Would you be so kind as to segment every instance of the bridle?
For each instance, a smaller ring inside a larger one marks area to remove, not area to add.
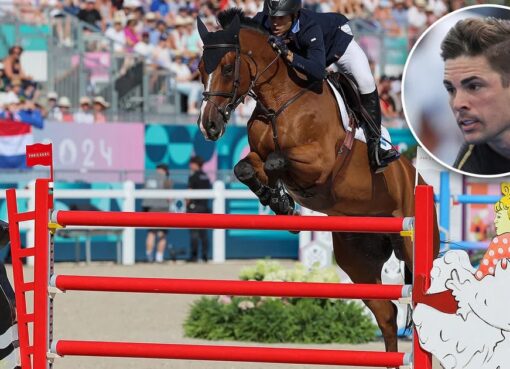
[[[317,81],[302,89],[287,101],[276,111],[266,107],[253,90],[260,78],[281,56],[277,52],[275,58],[263,69],[259,73],[257,62],[253,57],[251,51],[244,53],[241,52],[239,44],[213,44],[211,45],[204,45],[204,49],[214,49],[223,48],[234,49],[236,54],[233,86],[231,92],[217,91],[204,91],[202,103],[205,101],[211,102],[224,119],[225,124],[227,124],[233,110],[235,110],[240,103],[244,102],[246,96],[250,96],[257,102],[257,106],[262,110],[262,115],[268,118],[271,123],[273,134],[273,140],[276,151],[281,151],[279,146],[276,122],[277,117],[288,107],[308,91],[316,84],[323,81]],[[240,74],[241,54],[248,56],[255,67],[255,72],[254,77],[250,72],[250,84],[246,93],[238,96],[238,91],[240,84]],[[223,106],[220,106],[210,98],[216,96],[230,98],[229,102]],[[201,118],[200,113],[197,123],[199,125]]]
[[[256,70],[254,77],[250,73],[250,85],[246,93],[238,96],[238,91],[240,84],[240,76],[241,52],[239,44],[213,44],[211,45],[204,45],[204,49],[217,49],[221,48],[226,49],[234,49],[236,53],[234,68],[234,79],[232,89],[230,92],[218,91],[207,91],[203,92],[204,99],[203,97],[202,103],[208,101],[212,103],[223,118],[226,123],[227,123],[233,111],[245,100],[246,96],[250,96],[259,101],[253,90],[258,80],[279,58],[279,54],[258,74],[258,66],[255,60],[251,55],[251,51],[243,54],[249,57],[255,66]],[[210,98],[215,96],[225,97],[231,99],[222,107]]]

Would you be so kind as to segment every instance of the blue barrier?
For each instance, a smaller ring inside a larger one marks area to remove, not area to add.
[[[446,243],[446,235],[449,234],[450,228],[450,211],[452,200],[459,204],[493,204],[500,200],[500,196],[496,195],[475,195],[463,194],[451,196],[450,188],[450,173],[445,171],[440,173],[440,193],[435,195],[435,200],[439,205],[439,223],[441,231],[441,241],[443,244],[443,248],[447,247],[451,249],[471,251],[478,250],[482,250],[488,248],[489,241],[484,242],[462,241]]]
[[[463,204],[493,204],[497,202],[500,198],[502,196],[494,195],[469,195],[464,194],[460,195],[454,196],[454,201]]]

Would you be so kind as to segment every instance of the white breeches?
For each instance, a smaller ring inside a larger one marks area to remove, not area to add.
[[[354,39],[349,44],[345,52],[335,64],[343,72],[352,75],[356,81],[361,94],[367,94],[373,92],[376,88],[375,81],[371,71],[367,56]]]

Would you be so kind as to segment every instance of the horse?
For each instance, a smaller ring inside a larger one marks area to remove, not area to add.
[[[219,13],[218,19],[222,29],[211,33],[198,18],[198,31],[204,43],[204,51],[199,66],[204,92],[198,123],[205,139],[218,140],[223,134],[232,113],[247,95],[257,100],[257,105],[247,124],[250,152],[233,167],[236,177],[256,194],[264,205],[269,204],[277,214],[292,214],[294,201],[307,208],[333,216],[413,217],[414,213],[414,193],[415,169],[409,160],[403,157],[389,164],[383,173],[375,173],[370,170],[366,144],[355,139],[350,150],[341,151],[347,135],[333,92],[326,81],[312,81],[288,65],[268,43],[269,33],[236,8]],[[413,264],[413,248],[411,239],[395,234],[376,234],[332,233],[335,261],[349,276],[354,283],[380,284],[382,267],[394,251],[398,259],[403,260],[409,273]],[[363,300],[372,312],[383,335],[386,351],[397,351],[397,308],[391,301],[375,300]],[[439,251],[439,233],[436,223],[434,234],[434,255]],[[342,164],[339,169],[335,164],[343,154]],[[417,183],[426,184],[420,176]]]
[[[19,339],[17,338],[15,301],[14,291],[9,281],[4,264],[0,260],[0,336],[6,344],[5,347],[0,348],[0,362],[5,362],[5,368],[18,368],[19,349],[15,346],[15,342]],[[9,243],[9,233],[8,224],[0,219],[0,250]]]

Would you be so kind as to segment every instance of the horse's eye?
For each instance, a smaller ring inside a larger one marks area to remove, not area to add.
[[[222,70],[222,74],[225,76],[228,76],[232,74],[233,70],[233,65],[230,64],[228,65],[223,66]]]

